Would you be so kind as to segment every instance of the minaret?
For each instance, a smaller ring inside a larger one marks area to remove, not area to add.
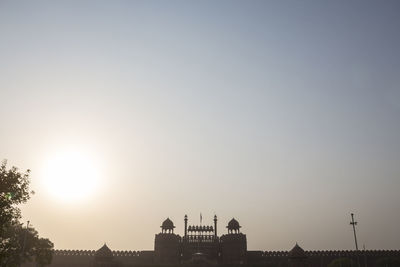
[[[215,214],[214,219],[214,236],[217,237],[217,217]]]
[[[184,225],[185,223],[184,230],[184,235],[186,239],[187,236],[187,224],[188,218],[186,214],[184,217]]]

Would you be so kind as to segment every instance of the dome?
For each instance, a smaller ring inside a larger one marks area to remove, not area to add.
[[[294,247],[289,251],[288,256],[290,258],[306,258],[307,256],[304,250],[296,243]]]
[[[168,218],[162,223],[161,229],[162,228],[164,230],[173,230],[175,227],[172,221]]]
[[[242,226],[240,226],[238,221],[237,220],[233,218],[233,219],[229,221],[227,228],[230,230],[240,230],[238,229]]]
[[[97,258],[111,258],[113,257],[113,253],[112,252],[105,243],[100,249],[95,252],[94,256]]]

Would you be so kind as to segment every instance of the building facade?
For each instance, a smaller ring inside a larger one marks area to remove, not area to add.
[[[174,233],[174,223],[168,218],[162,223],[160,233],[155,235],[154,250],[150,251],[112,251],[105,243],[99,250],[54,250],[53,259],[50,267],[139,267],[162,266],[178,266],[182,267],[191,266],[233,266],[283,267],[327,267],[335,261],[345,260],[355,267],[400,267],[400,250],[336,251],[305,251],[297,244],[289,251],[248,251],[246,235],[240,231],[241,225],[234,218],[227,223],[225,234],[218,235],[217,216],[214,216],[213,225],[188,225],[188,216],[184,215],[184,232],[183,236]],[[35,267],[35,263],[26,263],[22,267]]]
[[[155,236],[154,262],[162,264],[171,263],[186,263],[204,261],[213,264],[225,263],[234,264],[242,264],[246,262],[246,258],[247,244],[246,235],[240,232],[241,227],[238,221],[233,218],[227,225],[228,233],[218,237],[217,226],[217,216],[214,216],[214,225],[188,225],[188,218],[185,214],[184,221],[184,234],[182,237],[174,233],[175,226],[172,221],[168,218],[161,224],[161,232]]]

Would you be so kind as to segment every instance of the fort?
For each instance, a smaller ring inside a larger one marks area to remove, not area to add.
[[[306,251],[297,244],[289,251],[248,251],[246,235],[240,231],[241,226],[238,221],[234,218],[228,222],[226,233],[218,236],[217,216],[214,216],[214,225],[188,225],[188,217],[184,215],[184,236],[174,234],[175,224],[168,218],[161,224],[161,232],[155,235],[154,251],[112,251],[105,243],[99,250],[54,250],[51,267],[135,267],[168,266],[245,266],[274,267],[325,267],[337,259],[346,258],[356,266],[363,267],[380,267],[384,261],[400,261],[400,250],[378,250],[312,251]],[[23,267],[34,267],[35,263],[25,263]]]

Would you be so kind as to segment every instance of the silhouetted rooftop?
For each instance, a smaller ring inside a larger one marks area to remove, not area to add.
[[[306,258],[307,256],[304,250],[296,243],[294,247],[289,251],[288,256],[290,258]]]
[[[168,218],[162,223],[162,224],[161,228],[165,230],[170,230],[171,228],[171,230],[175,228],[175,227],[172,221]]]
[[[233,218],[233,219],[229,221],[227,228],[230,230],[240,230],[238,229],[242,226],[240,226],[238,221],[237,220]]]
[[[112,252],[105,243],[100,249],[96,251],[94,255],[95,257],[106,258],[111,258],[113,257],[113,253]]]

